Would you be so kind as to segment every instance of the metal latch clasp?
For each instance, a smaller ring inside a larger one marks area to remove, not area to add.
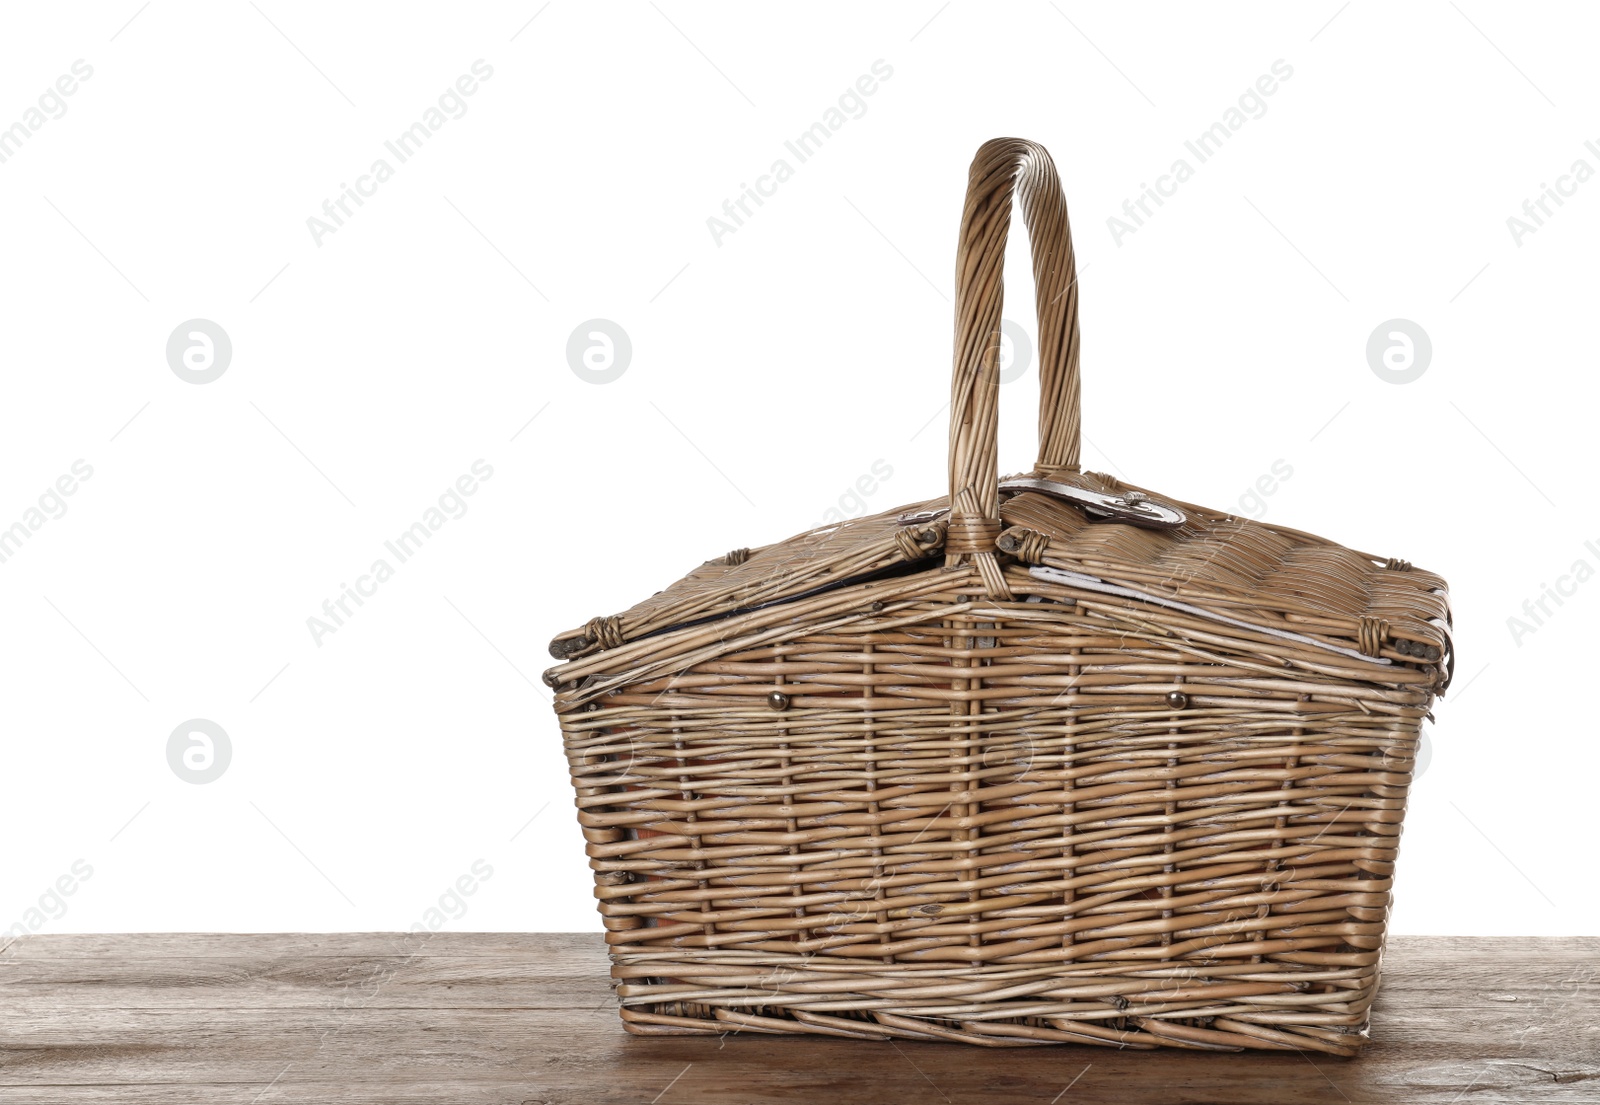
[[[1082,488],[1070,484],[1030,477],[1005,480],[999,484],[999,490],[1013,492],[1034,491],[1067,501],[1080,508],[1093,517],[1111,519],[1151,529],[1170,529],[1183,525],[1187,519],[1186,513],[1176,507],[1150,498],[1142,492],[1130,491],[1121,496]]]

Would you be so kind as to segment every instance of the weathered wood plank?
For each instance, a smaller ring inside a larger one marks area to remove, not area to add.
[[[599,933],[376,933],[195,933],[39,934],[16,938],[0,938],[0,961],[27,959],[144,958],[241,958],[423,956],[516,958],[532,962],[551,955],[603,952]]]
[[[28,937],[0,953],[0,1103],[125,1103],[143,1105],[315,1102],[330,1105],[457,1103],[782,1102],[837,1100],[927,1104],[945,1101],[1072,1102],[1600,1102],[1600,939],[1397,938],[1391,942],[1371,1047],[1359,1060],[1267,1053],[1126,1052],[1079,1047],[989,1051],[950,1045],[753,1036],[636,1038],[620,1032],[606,978],[607,959],[598,936],[437,935],[419,955],[402,934],[266,936]]]
[[[0,1001],[4,1006],[68,1009],[191,1009],[196,1006],[271,1009],[325,1009],[339,1004],[374,1008],[502,1008],[592,1009],[612,996],[608,977],[589,960],[566,971],[548,962],[484,957],[322,957],[275,960],[218,957],[201,959],[96,958],[0,962]]]

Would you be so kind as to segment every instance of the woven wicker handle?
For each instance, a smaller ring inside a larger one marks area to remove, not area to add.
[[[958,246],[955,347],[952,379],[949,463],[951,515],[946,547],[948,565],[976,562],[990,597],[1010,598],[994,553],[1000,527],[998,507],[998,379],[1003,290],[1002,273],[1014,192],[1019,194],[1031,242],[1040,351],[1039,455],[1035,469],[1042,474],[1078,466],[1080,431],[1077,296],[1074,256],[1065,201],[1054,165],[1044,147],[1022,139],[1000,138],[983,144],[972,163]]]

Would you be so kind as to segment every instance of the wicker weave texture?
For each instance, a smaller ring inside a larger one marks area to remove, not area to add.
[[[1043,351],[1039,476],[1122,495],[1127,485],[1077,470],[1077,315],[1065,205],[1047,154],[1033,143],[997,139],[974,161],[959,247],[949,497],[718,558],[639,606],[556,639],[555,699],[627,1029],[640,1034],[745,1031],[959,1041],[996,1047],[1071,1042],[1129,1047],[1296,1048],[1348,1055],[1360,1048],[1376,985],[1402,816],[1423,718],[1449,678],[1449,613],[1443,580],[1405,564],[1186,504],[1183,526],[1159,532],[1097,517],[1046,493],[1001,493],[995,460],[999,274],[1014,189],[1032,234]]]

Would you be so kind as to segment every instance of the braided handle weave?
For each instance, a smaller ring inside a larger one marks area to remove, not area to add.
[[[1010,597],[994,554],[1000,527],[998,507],[998,383],[1004,259],[1014,192],[1020,199],[1031,244],[1035,284],[1040,366],[1039,451],[1036,468],[1041,474],[1078,467],[1080,434],[1079,347],[1075,262],[1065,201],[1054,165],[1044,147],[1022,139],[1000,138],[983,144],[972,163],[958,244],[955,347],[952,378],[949,464],[951,516],[946,545],[947,565],[975,562],[991,598]]]

